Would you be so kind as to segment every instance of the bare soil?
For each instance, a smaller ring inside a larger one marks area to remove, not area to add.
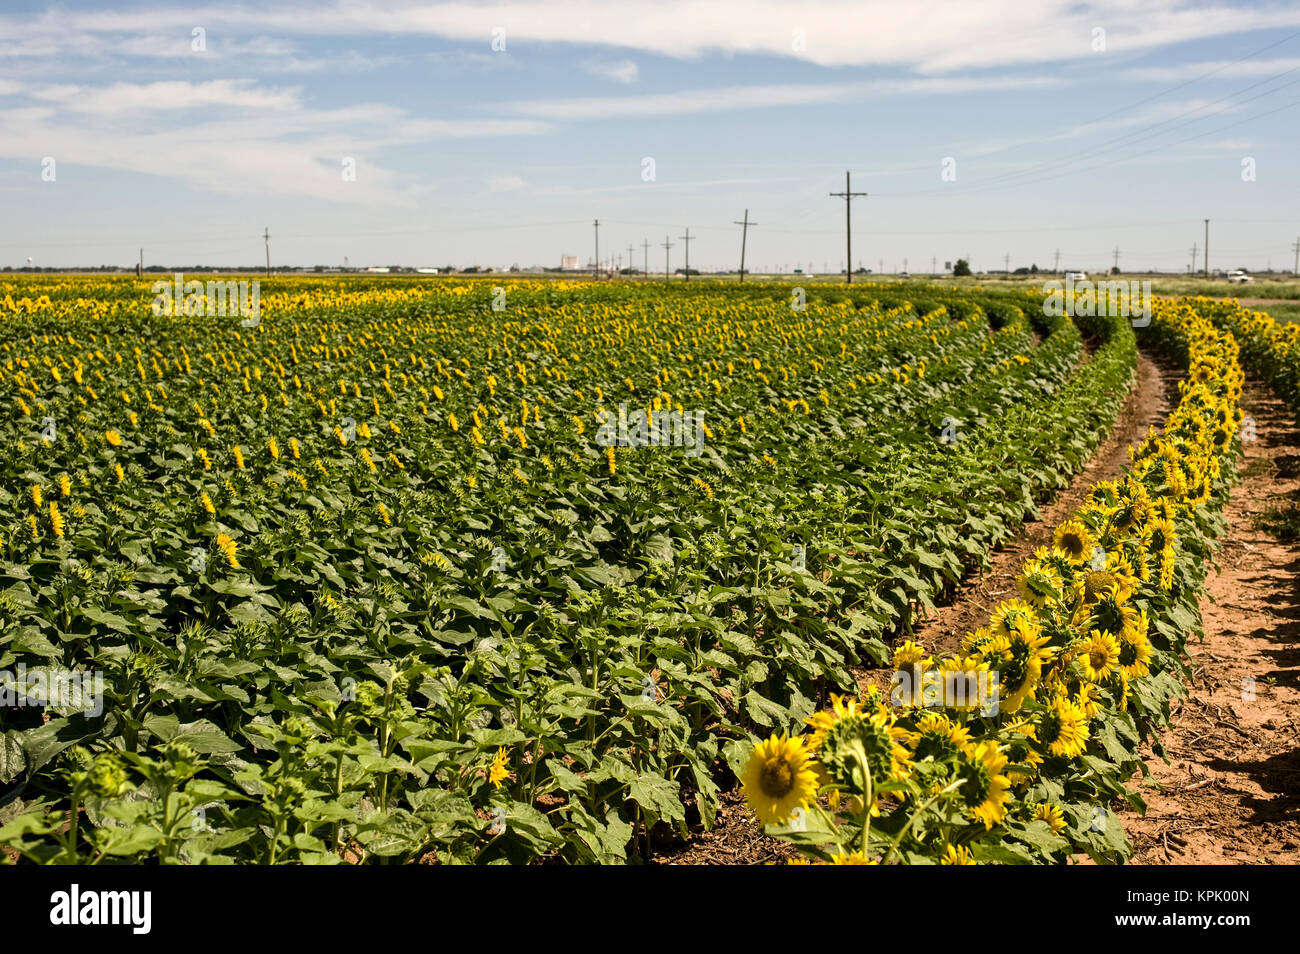
[[[1288,410],[1259,383],[1249,382],[1243,400],[1245,412],[1254,419],[1257,441],[1243,443],[1242,478],[1227,507],[1229,529],[1217,558],[1221,569],[1208,580],[1209,596],[1201,602],[1205,638],[1188,646],[1195,667],[1187,697],[1176,704],[1173,724],[1163,739],[1169,762],[1152,755],[1147,761],[1150,777],[1133,781],[1147,803],[1146,817],[1130,812],[1121,813],[1139,864],[1300,864],[1300,541],[1282,541],[1259,525],[1269,509],[1293,507],[1300,498],[1300,435]]]

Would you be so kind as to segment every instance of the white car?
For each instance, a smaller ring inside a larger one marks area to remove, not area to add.
[[[1077,271],[1075,272],[1065,272],[1063,275],[1063,279],[1069,281],[1083,281],[1087,280],[1087,273]]]
[[[1227,280],[1232,283],[1248,283],[1253,281],[1253,278],[1243,271],[1239,269],[1231,272],[1227,275]]]

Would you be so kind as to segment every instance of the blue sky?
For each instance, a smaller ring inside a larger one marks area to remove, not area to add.
[[[632,254],[661,271],[668,236],[674,268],[682,264],[683,230],[690,227],[692,267],[735,267],[744,209],[758,225],[749,235],[748,267],[842,268],[844,203],[829,196],[852,170],[854,188],[871,194],[853,206],[855,264],[918,272],[968,254],[977,269],[1031,264],[1098,270],[1119,246],[1121,267],[1185,270],[1211,218],[1211,267],[1291,268],[1300,224],[1300,9],[1295,4],[1158,0],[1095,2],[719,2],[555,0],[541,3],[264,3],[254,4],[8,3],[0,14],[0,265],[131,264],[143,245],[147,264],[254,264],[263,260],[262,228],[269,227],[276,264],[558,265],[561,254],[593,256],[593,218],[599,218],[602,253]],[[355,182],[343,178],[346,159],[355,160]]]

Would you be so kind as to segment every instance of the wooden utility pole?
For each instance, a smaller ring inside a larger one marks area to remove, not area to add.
[[[1195,269],[1198,251],[1198,247],[1196,243],[1194,243],[1191,249],[1192,260],[1191,264],[1190,273],[1194,273]]]
[[[866,197],[866,192],[855,193],[851,191],[850,174],[846,169],[846,184],[845,191],[841,193],[830,193],[830,197],[844,197],[846,212],[846,262],[845,266],[846,276],[846,283],[851,283],[852,279],[851,232],[851,200],[855,197]]]
[[[1204,256],[1204,277],[1208,279],[1209,275],[1208,249],[1209,223],[1210,219],[1204,219],[1205,229]]]
[[[747,229],[752,225],[757,225],[757,223],[751,223],[748,219],[748,211],[746,208],[742,222],[733,222],[733,224],[742,224],[742,249],[740,263],[740,275],[739,280],[743,283],[745,272],[745,257],[746,251]]]
[[[647,278],[649,277],[648,262],[648,248],[651,246],[647,239],[643,239],[643,270]]]
[[[684,239],[685,245],[685,280],[689,280],[690,275],[689,262],[689,244],[691,240],[691,236],[689,234],[689,229],[688,226],[685,230],[685,235],[678,238]]]
[[[1293,270],[1294,275],[1300,276],[1300,238],[1299,236],[1294,244],[1293,242],[1293,250],[1296,254],[1295,263]]]
[[[634,271],[634,250],[635,246],[629,243],[628,250],[628,265],[629,269]]]
[[[269,227],[264,227],[264,239],[266,251],[266,273],[269,278],[271,271],[269,253]]]
[[[668,236],[665,236],[665,242],[661,245],[665,250],[665,282],[670,281],[670,265],[669,250],[674,246],[670,242]]]
[[[1118,264],[1118,260],[1120,252],[1118,245],[1114,250],[1113,254],[1114,256],[1114,266],[1112,274],[1119,274]]]
[[[137,268],[137,276],[138,278],[142,277],[143,273],[143,248],[140,248],[139,253],[139,262]]]
[[[1059,264],[1060,252],[1058,247],[1055,251],[1054,272],[1059,273]]]
[[[599,247],[599,241],[598,230],[599,224],[598,219],[592,221],[595,232],[595,246],[594,269],[593,277],[598,279],[600,270]]]

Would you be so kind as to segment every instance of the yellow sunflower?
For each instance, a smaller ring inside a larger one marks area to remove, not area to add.
[[[1033,819],[1047,822],[1054,833],[1061,833],[1067,826],[1062,810],[1058,807],[1046,802],[1040,802],[1034,806]]]
[[[1093,533],[1086,525],[1076,520],[1070,520],[1058,527],[1053,538],[1054,545],[1064,551],[1073,565],[1080,565],[1090,558],[1096,545],[1096,539]]]
[[[1078,655],[1081,661],[1083,672],[1088,680],[1095,683],[1104,682],[1118,664],[1120,650],[1117,639],[1108,633],[1094,630],[1086,638]]]
[[[1039,744],[1046,747],[1049,754],[1060,758],[1071,759],[1081,754],[1088,738],[1087,718],[1083,711],[1064,695],[1056,695],[1050,701],[1037,726],[1037,736]]]
[[[984,741],[969,747],[957,758],[957,773],[964,783],[957,791],[973,818],[981,822],[989,829],[1004,820],[1011,782],[1003,772],[1009,760],[996,743],[989,741]]]
[[[941,865],[977,865],[969,850],[964,846],[954,846],[950,844],[945,846],[945,851],[940,861]]]
[[[797,809],[806,807],[815,799],[817,786],[815,766],[801,737],[788,738],[783,734],[774,734],[767,740],[759,743],[750,755],[742,774],[742,785],[748,806],[761,824],[784,824]]]

